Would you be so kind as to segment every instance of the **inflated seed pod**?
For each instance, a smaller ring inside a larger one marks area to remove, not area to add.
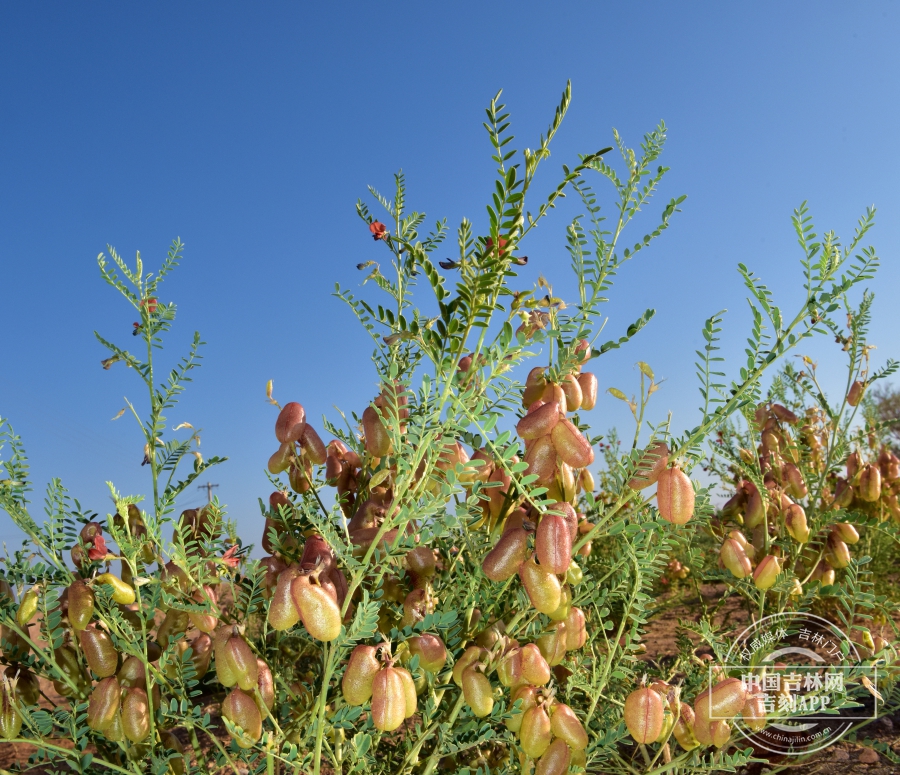
[[[538,648],[550,667],[553,667],[560,664],[565,658],[567,650],[567,634],[565,621],[560,621],[552,625],[549,631],[538,637],[537,642]]]
[[[537,528],[535,536],[535,553],[542,568],[551,573],[559,574],[566,573],[571,561],[572,553],[572,536],[562,514],[551,512],[543,515]]]
[[[528,684],[536,686],[542,686],[549,682],[551,675],[550,666],[545,658],[536,644],[532,643],[526,645],[521,648],[522,672],[522,680]]]
[[[391,436],[375,408],[369,406],[363,411],[362,422],[365,438],[365,447],[369,455],[380,458],[392,454],[393,446]]]
[[[858,532],[852,524],[846,523],[837,523],[832,528],[832,534],[847,544],[851,544],[852,545],[858,543],[860,537]]]
[[[184,748],[177,736],[171,730],[159,730],[160,741],[166,749],[176,752],[179,756],[168,759],[169,766],[174,775],[183,775],[185,768],[185,764],[183,756]]]
[[[428,672],[437,673],[444,668],[447,658],[447,649],[442,640],[436,635],[427,633],[422,635],[412,637],[407,642],[411,654],[419,656],[419,666]]]
[[[38,606],[38,589],[32,586],[23,596],[16,611],[16,620],[20,627],[26,628],[36,613]]]
[[[580,382],[575,375],[569,375],[563,379],[561,386],[566,397],[567,409],[568,412],[574,412],[583,407],[583,391]]]
[[[233,738],[238,746],[245,749],[253,746],[260,738],[262,734],[262,717],[255,701],[251,696],[238,688],[231,691],[226,697],[221,706],[222,715],[234,724],[240,727],[244,732],[243,736]]]
[[[672,733],[675,738],[681,747],[686,751],[692,750],[700,745],[694,734],[695,715],[691,706],[685,703],[680,703],[680,715],[675,721]]]
[[[860,403],[864,394],[866,385],[861,380],[855,380],[852,384],[847,396],[847,402],[850,406],[855,407]]]
[[[452,671],[452,680],[457,686],[462,687],[462,672],[469,666],[479,661],[486,661],[488,657],[488,651],[480,646],[474,645],[468,647],[456,662]]]
[[[584,727],[573,710],[567,705],[559,703],[552,707],[551,718],[551,730],[554,736],[563,740],[572,750],[584,750],[588,744],[588,737]]]
[[[484,667],[479,662],[466,667],[462,674],[462,688],[465,701],[472,711],[473,715],[480,718],[490,715],[494,705],[494,700],[492,694],[492,688],[489,680],[482,671]]]
[[[560,420],[560,408],[558,403],[554,402],[544,403],[539,401],[529,407],[528,413],[516,424],[516,431],[520,438],[527,441],[541,438],[549,435]]]
[[[573,560],[570,563],[569,567],[566,572],[566,582],[575,587],[583,581],[584,575],[580,566]]]
[[[518,572],[523,585],[533,606],[541,613],[549,614],[555,611],[560,607],[561,599],[561,585],[557,577],[535,562],[535,558],[533,555],[520,565]]]
[[[528,447],[525,457],[525,461],[528,465],[525,473],[529,475],[537,475],[537,480],[533,483],[538,486],[548,486],[555,480],[557,469],[557,452],[553,444],[551,436],[543,436],[533,441]],[[492,488],[491,493],[495,490],[500,488]]]
[[[136,599],[136,595],[133,587],[126,583],[120,578],[114,574],[110,573],[104,573],[99,575],[95,578],[95,582],[101,584],[110,586],[112,594],[113,600],[120,605],[129,605],[134,603]]]
[[[661,472],[657,484],[657,502],[660,516],[667,521],[676,525],[685,525],[693,515],[695,500],[695,495],[692,483],[686,474],[676,465]]]
[[[633,477],[628,483],[629,489],[638,490],[646,488],[657,482],[660,474],[667,468],[669,451],[666,443],[659,441],[647,448],[638,464]]]
[[[18,737],[22,727],[22,718],[17,708],[15,695],[11,683],[5,674],[0,680],[0,738],[10,740]]]
[[[327,452],[326,447],[320,436],[311,425],[307,424],[299,441],[306,456],[313,464],[320,465],[326,463]]]
[[[517,700],[521,700],[522,706],[520,710],[512,712],[511,716],[505,723],[508,729],[514,733],[519,733],[525,712],[536,706],[538,689],[536,687],[528,685],[523,685],[512,691],[510,699],[510,709],[512,709]]]
[[[631,692],[626,699],[624,709],[624,719],[630,734],[635,741],[642,744],[653,742],[658,739],[664,723],[664,707],[661,695],[649,687],[645,687]]]
[[[59,694],[66,697],[70,697],[76,694],[84,692],[90,687],[90,680],[82,667],[75,650],[69,645],[63,645],[54,651],[54,659],[61,672],[68,678],[68,682],[63,680],[54,680],[54,687]]]
[[[582,372],[577,379],[582,391],[581,408],[586,411],[590,411],[595,407],[598,393],[598,381],[596,375],[590,372]]]
[[[566,647],[568,651],[573,651],[581,649],[585,644],[587,639],[587,635],[585,615],[581,609],[573,606],[570,610],[565,620],[566,626]]]
[[[269,606],[268,617],[269,624],[274,630],[281,631],[290,629],[300,621],[300,613],[295,604],[292,594],[292,583],[301,574],[297,568],[290,567],[279,573]]]
[[[522,672],[522,661],[521,648],[515,647],[505,653],[497,666],[496,670],[498,678],[503,686],[512,688],[524,683]]]
[[[744,725],[754,732],[758,732],[765,728],[766,724],[766,713],[764,696],[752,695],[747,697],[745,704],[741,711],[741,715],[743,720]]]
[[[214,641],[215,664],[217,678],[222,685],[229,688],[236,685],[244,691],[250,691],[256,687],[258,682],[258,671],[256,658],[249,646],[242,636],[236,634],[233,627],[226,627],[221,631],[217,631]]]
[[[741,579],[748,577],[752,574],[752,568],[750,560],[743,548],[736,540],[728,538],[722,545],[719,555],[722,562],[725,566],[736,578]]]
[[[294,447],[293,443],[282,443],[276,452],[272,454],[268,461],[267,466],[269,472],[275,476],[286,471],[291,467],[291,459],[294,454]]]
[[[713,745],[717,748],[723,748],[729,741],[731,734],[731,728],[727,721],[721,720],[709,722],[709,736]]]
[[[320,581],[317,571],[307,574],[300,575],[291,583],[291,594],[305,629],[312,637],[325,642],[333,641],[339,636],[342,626],[340,609],[334,596],[330,595]]]
[[[551,743],[546,751],[540,758],[537,763],[535,770],[535,775],[565,775],[569,770],[570,763],[572,758],[572,751],[563,739],[555,738]]]
[[[141,743],[147,738],[150,728],[150,706],[147,694],[143,689],[135,687],[124,690],[121,702],[121,720],[123,733],[132,743]]]
[[[306,416],[304,407],[296,402],[288,402],[281,410],[275,423],[275,435],[279,442],[288,443],[300,441],[306,426]]]
[[[87,713],[87,725],[95,731],[102,732],[112,721],[119,710],[121,690],[116,677],[108,677],[103,679],[95,685],[90,695]]]
[[[825,558],[832,567],[836,569],[841,569],[849,566],[851,559],[850,551],[848,546],[844,541],[837,537],[832,533],[828,540],[825,554]]]
[[[416,684],[411,675],[405,668],[399,667],[394,669],[400,677],[404,687],[405,707],[405,718],[409,718],[416,714],[417,706],[417,691]]]
[[[748,481],[744,483],[747,493],[747,503],[744,516],[744,523],[745,527],[752,530],[763,523],[766,515],[766,506],[763,497],[756,486],[751,482]]]
[[[755,586],[761,590],[766,590],[772,587],[775,583],[779,574],[781,573],[781,559],[773,555],[768,555],[761,560],[753,574],[753,581]]]
[[[118,667],[118,660],[119,656],[108,633],[94,625],[82,630],[80,634],[80,644],[86,661],[89,667],[99,679],[106,678],[114,675]]]
[[[695,699],[693,705],[696,720],[708,723],[712,721],[731,718],[740,712],[746,703],[746,691],[740,679],[734,678],[726,678],[700,693]]]
[[[143,662],[138,657],[132,656],[128,656],[123,660],[122,664],[117,673],[117,677],[121,687],[125,688],[138,687],[146,689],[146,676]]]
[[[208,671],[213,653],[213,641],[209,634],[205,633],[201,633],[190,642],[191,654],[191,660],[196,671],[197,677],[202,679]]]
[[[30,671],[23,667],[12,665],[6,672],[7,675],[13,675],[15,678],[15,683],[14,692],[17,698],[25,705],[37,705],[40,700],[40,685],[37,677]]]
[[[254,699],[257,699],[257,703],[260,707],[261,715],[266,716],[265,709],[271,711],[274,706],[275,698],[276,700],[275,685],[273,675],[268,665],[263,659],[257,658],[257,671],[258,675],[257,686],[259,696],[254,695]]]
[[[524,752],[532,758],[538,759],[546,752],[552,742],[552,735],[550,718],[543,705],[536,705],[526,711],[523,715],[519,734],[520,744]]]
[[[561,418],[551,432],[552,445],[561,459],[574,468],[584,468],[594,463],[594,452],[588,440],[569,419]]]
[[[405,598],[403,602],[403,614],[400,627],[414,626],[425,618],[425,616],[434,611],[434,598],[429,593],[427,589],[413,589]]]
[[[869,502],[876,502],[881,496],[882,487],[881,482],[881,473],[879,468],[872,464],[866,464],[863,468],[859,476],[859,483],[857,489],[857,494],[860,499]]]
[[[786,463],[782,470],[782,476],[786,486],[791,495],[796,498],[805,498],[808,494],[808,489],[803,476],[799,468],[793,463]]]
[[[794,540],[800,543],[805,543],[809,540],[810,532],[807,521],[805,510],[798,503],[791,503],[785,511],[785,527]]]
[[[344,698],[349,705],[360,706],[368,702],[372,695],[374,677],[383,668],[377,658],[377,649],[372,646],[360,644],[353,649],[343,676],[341,685]]]
[[[572,596],[570,587],[567,585],[562,585],[560,595],[560,604],[557,609],[547,614],[551,620],[557,622],[564,621],[567,617],[571,607]]]
[[[407,707],[406,692],[403,679],[394,667],[385,667],[377,673],[374,679],[371,703],[371,713],[373,725],[380,731],[389,732],[396,730],[405,720]]]
[[[79,580],[70,584],[67,590],[68,594],[68,616],[70,625],[77,632],[85,629],[93,616],[95,601],[94,593],[85,582]]]
[[[170,608],[167,612],[157,631],[156,639],[163,649],[167,648],[172,640],[177,640],[178,636],[186,632],[190,622],[190,620],[187,612],[179,609]]]

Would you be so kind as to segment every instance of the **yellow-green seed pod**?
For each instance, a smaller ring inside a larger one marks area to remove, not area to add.
[[[135,602],[136,598],[135,590],[116,575],[111,573],[106,573],[98,575],[95,580],[97,583],[111,586],[113,600],[120,605],[129,605]]]

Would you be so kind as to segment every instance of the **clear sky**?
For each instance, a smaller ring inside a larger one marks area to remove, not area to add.
[[[897,135],[900,7],[897,3],[285,3],[1,3],[0,9],[0,256],[4,331],[0,372],[0,415],[10,417],[30,452],[36,483],[57,475],[84,506],[107,513],[106,479],[125,492],[146,492],[139,429],[127,418],[111,423],[125,396],[143,403],[136,376],[118,367],[104,372],[94,329],[128,347],[134,314],[99,277],[95,257],[109,242],[131,261],[140,249],[146,267],[156,267],[176,235],[186,242],[185,264],[165,286],[163,298],[180,306],[168,358],[178,357],[198,328],[207,342],[204,364],[168,426],[187,421],[204,429],[202,452],[230,456],[210,477],[247,542],[260,540],[257,498],[269,494],[263,468],[273,449],[275,410],[264,402],[265,382],[274,378],[276,398],[302,401],[311,417],[364,407],[377,390],[366,336],[333,292],[335,282],[359,292],[358,261],[384,258],[353,211],[367,184],[388,190],[394,171],[404,168],[412,207],[455,225],[466,215],[483,234],[493,168],[482,122],[489,99],[502,87],[519,147],[535,146],[570,78],[574,103],[536,188],[555,186],[560,165],[611,143],[612,126],[633,146],[663,118],[670,129],[664,161],[673,171],[626,243],[643,236],[671,196],[689,196],[669,231],[620,275],[608,308],[608,333],[617,336],[648,306],[658,315],[630,346],[593,362],[601,385],[633,392],[639,378],[633,364],[643,359],[668,381],[655,397],[654,420],[673,410],[675,428],[694,427],[699,401],[692,363],[705,317],[727,307],[724,349],[732,374],[749,321],[736,264],[743,260],[768,282],[786,309],[800,301],[799,253],[790,222],[791,210],[807,198],[818,225],[848,237],[867,204],[880,208],[872,240],[885,262],[875,286],[875,365],[900,354],[897,253],[900,245]],[[531,259],[522,284],[545,274],[563,294],[573,289],[564,246],[565,226],[582,208],[571,198],[522,247]],[[605,394],[591,415],[597,429],[630,425],[621,403]],[[813,349],[829,386],[838,386],[840,348],[824,342]],[[0,514],[0,540],[17,538],[9,519]],[[201,504],[206,494],[194,490],[182,506]]]

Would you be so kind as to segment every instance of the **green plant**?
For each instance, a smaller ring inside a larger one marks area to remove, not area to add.
[[[531,214],[525,200],[571,101],[569,87],[536,150],[512,151],[508,115],[496,96],[485,123],[497,172],[483,237],[464,219],[457,231],[458,257],[437,262],[432,257],[450,235],[445,221],[421,238],[425,214],[407,210],[405,180],[398,174],[392,199],[370,190],[387,214],[383,223],[360,201],[357,211],[389,261],[359,265],[387,299],[379,305],[338,289],[374,342],[372,361],[380,392],[361,412],[323,426],[335,438],[326,445],[298,402],[277,405],[276,450],[267,463],[273,492],[261,507],[264,559],[249,560],[218,504],[172,517],[176,497],[217,458],[196,461],[186,478],[175,482],[175,468],[194,450],[192,440],[163,442],[164,420],[197,360],[200,341],[161,387],[154,380],[153,351],[174,317],[174,306],[158,302],[158,283],[178,262],[177,242],[156,279],[110,255],[132,290],[101,256],[102,276],[140,311],[145,362],[102,339],[112,354],[105,367],[124,360],[149,388],[148,418],[141,422],[154,495],[148,510],[110,488],[117,509],[104,520],[69,501],[59,481],[47,491],[48,522],[41,528],[29,514],[27,463],[21,443],[4,420],[2,429],[8,449],[0,503],[29,538],[7,562],[2,615],[6,671],[0,729],[7,739],[41,741],[35,759],[64,763],[76,771],[194,772],[212,765],[234,771],[431,773],[435,771],[639,772],[732,770],[752,757],[736,747],[727,723],[697,724],[689,705],[679,700],[682,687],[703,696],[703,668],[688,661],[643,686],[642,639],[654,606],[652,591],[674,555],[715,529],[709,489],[689,479],[709,440],[735,416],[750,416],[760,400],[762,374],[800,342],[822,331],[845,296],[874,272],[875,258],[812,243],[802,210],[798,215],[807,297],[795,315],[783,316],[766,287],[742,265],[754,315],[746,362],[727,386],[715,353],[722,312],[708,318],[699,365],[703,406],[696,426],[679,434],[644,419],[658,383],[650,366],[642,362],[639,399],[610,387],[633,411],[637,426],[629,449],[606,443],[599,491],[591,468],[601,437],[592,437],[580,410],[594,407],[599,384],[586,364],[634,338],[654,316],[649,309],[618,337],[598,345],[601,311],[616,274],[667,228],[685,197],[670,199],[653,229],[631,248],[619,247],[624,228],[649,204],[668,168],[657,164],[666,139],[662,123],[633,150],[615,133],[623,171],[604,160],[610,148],[579,158]],[[568,191],[578,194],[587,214],[571,221],[567,241],[579,297],[568,305],[543,277],[536,288],[519,288],[520,244]],[[39,707],[28,676],[51,678],[66,701],[52,710]],[[612,186],[614,216],[607,224],[589,177]],[[203,706],[210,696],[220,702],[225,738]],[[546,359],[519,384],[515,371],[540,352]],[[708,689],[729,709],[741,698],[717,685]],[[422,285],[431,296],[425,309],[413,305],[412,291]],[[871,226],[871,213],[858,231],[857,243]]]

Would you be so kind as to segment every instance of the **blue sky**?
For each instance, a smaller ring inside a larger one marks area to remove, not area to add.
[[[211,475],[247,543],[259,539],[258,498],[269,494],[263,468],[274,447],[275,410],[264,402],[265,380],[274,379],[276,398],[303,402],[312,418],[363,407],[376,391],[368,339],[333,292],[335,282],[358,291],[360,261],[383,258],[353,211],[367,184],[388,190],[395,170],[405,170],[411,206],[455,225],[466,215],[482,233],[493,170],[482,122],[489,99],[502,87],[519,148],[537,145],[568,78],[573,82],[573,105],[536,187],[549,192],[562,165],[610,143],[612,126],[633,146],[663,118],[670,130],[663,162],[672,168],[660,192],[626,242],[642,237],[671,196],[689,196],[669,231],[620,275],[608,306],[608,331],[616,336],[648,306],[658,315],[630,346],[593,362],[602,388],[636,389],[636,360],[646,360],[666,382],[654,399],[654,420],[673,410],[676,429],[695,425],[699,401],[692,364],[705,317],[728,307],[722,350],[734,369],[749,320],[736,265],[745,261],[771,286],[786,309],[797,306],[801,280],[790,212],[807,198],[818,226],[848,237],[867,204],[880,208],[872,240],[885,262],[875,287],[875,365],[900,354],[897,251],[900,246],[897,133],[900,8],[896,3],[494,3],[413,4],[185,3],[0,4],[0,253],[5,331],[0,379],[0,411],[24,438],[38,484],[57,475],[84,506],[106,513],[106,479],[125,492],[147,491],[138,428],[126,418],[110,423],[126,397],[143,400],[134,374],[98,363],[105,355],[92,330],[128,346],[133,313],[99,278],[95,257],[109,242],[131,261],[140,249],[146,266],[155,267],[176,235],[186,242],[184,267],[166,284],[162,298],[180,305],[168,358],[178,357],[198,328],[208,343],[203,367],[168,425],[186,421],[204,429],[202,451],[231,458]],[[522,248],[532,259],[521,277],[525,286],[544,273],[564,296],[573,290],[564,247],[565,226],[582,209],[569,198]],[[838,389],[840,348],[823,341],[806,350],[820,360],[826,385]],[[630,417],[606,394],[591,415],[596,428],[629,427]],[[17,538],[9,519],[0,514],[0,540]],[[182,505],[198,505],[206,496],[195,490]]]

